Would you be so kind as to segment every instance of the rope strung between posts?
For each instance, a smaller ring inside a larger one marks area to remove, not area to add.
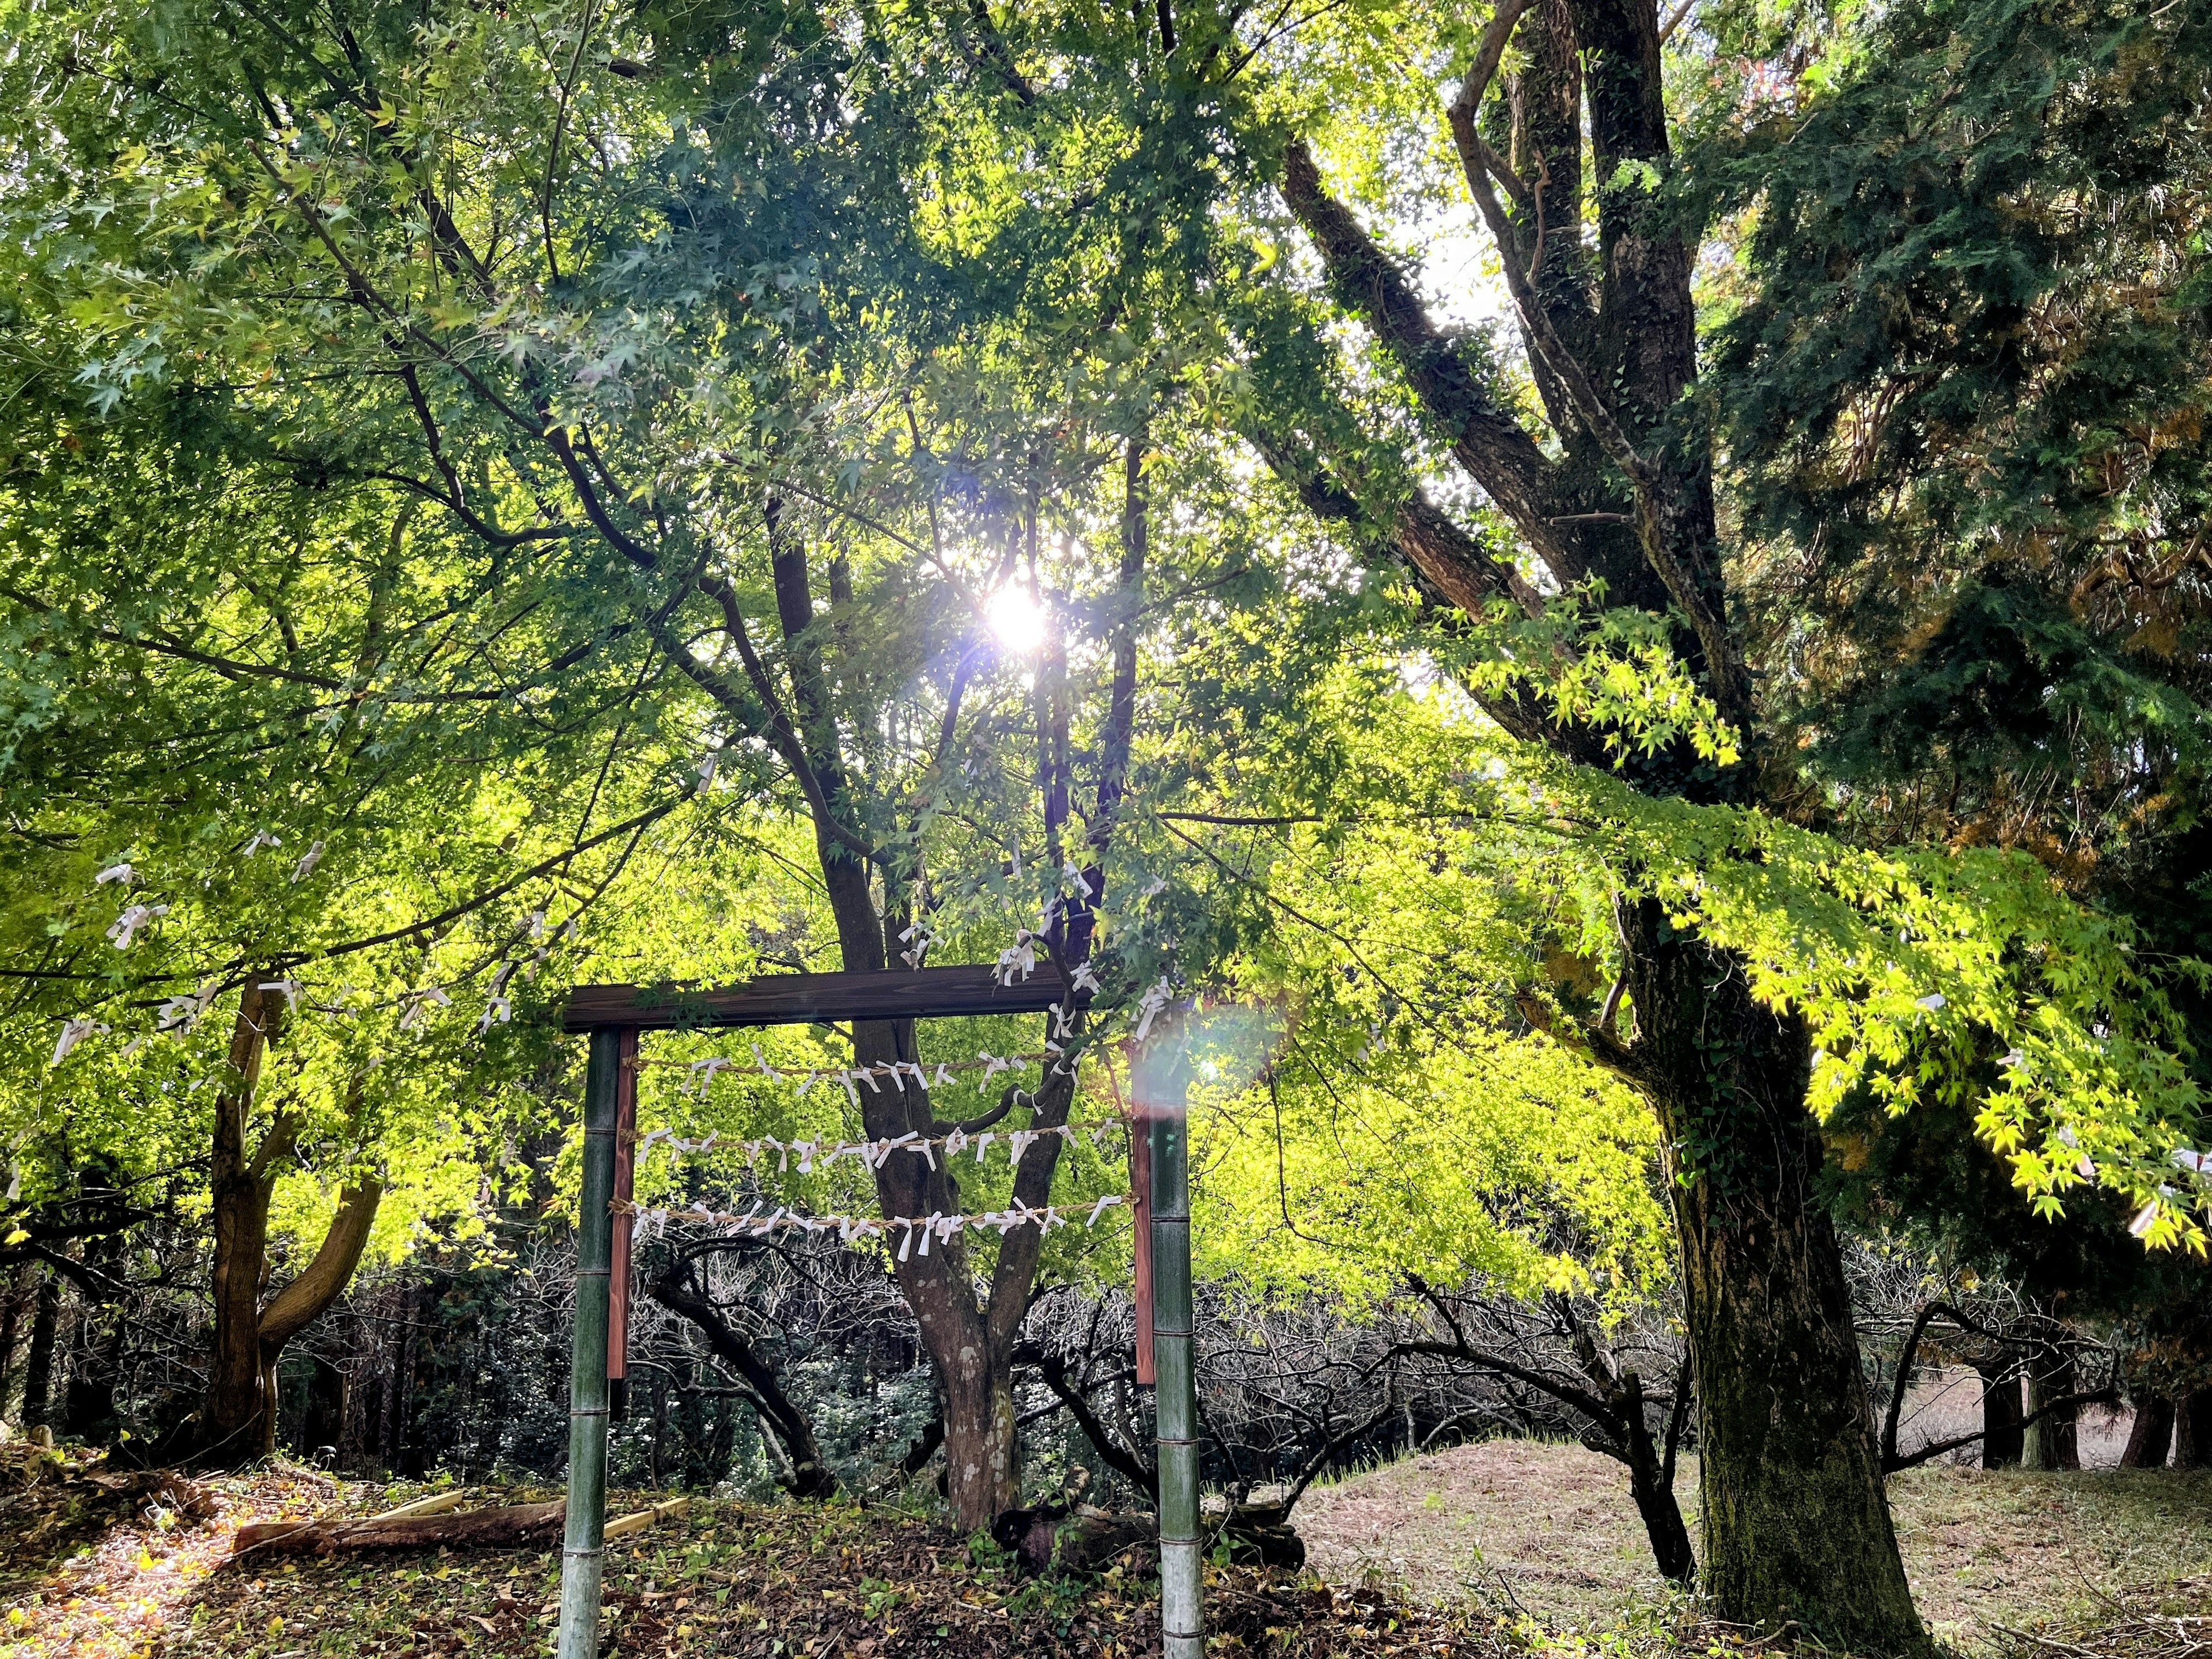
[[[800,1097],[818,1082],[829,1081],[842,1085],[857,1104],[859,1083],[866,1083],[872,1093],[883,1093],[881,1079],[890,1081],[896,1090],[903,1093],[909,1076],[921,1088],[950,1088],[955,1073],[981,1071],[976,1087],[984,1091],[999,1073],[1024,1071],[1048,1057],[1044,1051],[999,1056],[980,1049],[976,1060],[925,1064],[902,1061],[860,1067],[781,1068],[769,1063],[755,1043],[750,1068],[743,1060],[719,1055],[690,1061],[641,1058],[639,1066],[687,1069],[691,1074],[682,1091],[703,1098],[708,1087],[722,1072],[755,1070],[764,1079],[775,1082],[798,1081]]]
[[[880,1218],[839,1214],[804,1215],[781,1206],[768,1214],[764,1200],[743,1214],[714,1211],[702,1202],[684,1208],[642,1206],[617,1200],[610,1206],[613,1213],[635,1217],[634,1231],[653,1221],[664,1230],[669,1219],[696,1219],[727,1227],[733,1237],[766,1237],[779,1231],[802,1231],[810,1236],[836,1231],[842,1243],[869,1237],[887,1238],[893,1229],[902,1231],[896,1259],[905,1262],[919,1235],[921,1256],[928,1256],[933,1238],[941,1243],[969,1228],[994,1228],[1003,1238],[1020,1227],[1034,1225],[1047,1232],[1055,1226],[1073,1225],[1075,1217],[1087,1214],[1085,1230],[1094,1227],[1107,1209],[1134,1202],[1128,1194],[1108,1194],[1084,1205],[1031,1206],[1017,1199],[1009,1209],[963,1215],[933,1212],[927,1217]]]
[[[766,1154],[776,1154],[778,1173],[788,1172],[795,1155],[799,1173],[811,1174],[828,1168],[841,1158],[855,1157],[871,1170],[880,1169],[893,1152],[903,1151],[922,1156],[933,1170],[938,1168],[937,1154],[942,1152],[947,1163],[963,1152],[970,1152],[979,1167],[994,1140],[1004,1140],[1016,1168],[1032,1145],[1049,1136],[1072,1142],[1078,1134],[1089,1133],[1096,1145],[1125,1127],[1118,1124],[1091,1123],[1000,1132],[986,1130],[973,1133],[957,1128],[940,1137],[925,1137],[915,1131],[869,1141],[783,1140],[772,1137],[726,1141],[715,1132],[698,1139],[684,1139],[664,1127],[632,1138],[629,1143],[641,1155],[657,1145],[665,1145],[679,1155],[699,1155],[718,1149],[744,1152],[749,1166],[757,1166]]]

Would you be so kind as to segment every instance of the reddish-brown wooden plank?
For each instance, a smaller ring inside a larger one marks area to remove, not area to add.
[[[896,1018],[976,1016],[1042,1012],[1067,999],[1066,983],[1055,969],[1045,964],[1011,985],[1001,985],[992,965],[974,964],[906,970],[772,975],[724,988],[606,984],[574,987],[563,1010],[563,1029],[576,1031],[600,1029],[689,1029]]]

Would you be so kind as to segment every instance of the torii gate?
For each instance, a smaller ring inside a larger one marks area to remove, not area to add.
[[[770,975],[714,991],[613,984],[576,987],[564,1007],[563,1029],[589,1034],[570,1404],[570,1449],[556,1659],[599,1659],[611,1381],[623,1378],[630,1230],[613,1226],[613,1201],[627,1200],[641,1031],[1041,1012],[1081,1000],[1054,967],[1041,963],[1032,975],[1008,985],[992,965]],[[1202,1651],[1196,1417],[1187,1172],[1187,1060],[1178,1035],[1150,1046],[1133,1069],[1137,1111],[1147,1127],[1139,1164],[1147,1167],[1139,1211],[1139,1267],[1149,1257],[1149,1287],[1139,1272],[1140,1335],[1155,1371],[1164,1659],[1197,1659]]]

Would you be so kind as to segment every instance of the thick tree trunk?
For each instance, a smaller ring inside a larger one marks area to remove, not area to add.
[[[2172,1466],[2177,1469],[2212,1468],[2212,1388],[2197,1389],[2178,1397],[2175,1402]]]
[[[2131,1430],[2118,1466],[2124,1468],[2158,1468],[2166,1465],[2173,1438],[2176,1413],[2175,1402],[2170,1396],[2145,1394],[2136,1399]]]
[[[2078,1405],[2068,1404],[2046,1412],[2046,1404],[2077,1392],[2075,1367],[2070,1353],[2029,1372],[2028,1413],[2033,1420],[2027,1426],[2022,1460],[2027,1467],[2045,1470],[2080,1469],[2078,1446]]]
[[[985,1347],[958,1357],[951,1370],[939,1363],[940,1395],[945,1407],[945,1443],[949,1500],[965,1526],[962,1495],[966,1493],[970,1513],[981,1513],[979,1500],[988,1494],[988,1522],[1016,1505],[1019,1494],[1016,1418],[1010,1369]]]
[[[1673,931],[1654,902],[1634,913],[1630,976],[1636,1019],[1635,1064],[1661,1115],[1675,1179],[1671,1184],[1682,1256],[1685,1309],[1697,1374],[1705,1531],[1703,1585],[1725,1618],[1767,1627],[1789,1622],[1832,1646],[1893,1653],[1925,1651],[1929,1642],[1914,1609],[1893,1529],[1837,1238],[1815,1188],[1821,1150],[1804,1102],[1810,1047],[1801,1027],[1755,1005],[1739,965]]]
[[[2017,1467],[2024,1452],[2024,1411],[2021,1395],[2021,1377],[2017,1361],[2008,1356],[1977,1367],[1982,1380],[1982,1403],[1984,1432],[1981,1445],[1981,1466],[1985,1468]]]

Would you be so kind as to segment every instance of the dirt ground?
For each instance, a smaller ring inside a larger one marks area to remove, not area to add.
[[[1587,1626],[1608,1624],[1633,1600],[1658,1598],[1662,1589],[1620,1465],[1579,1446],[1494,1441],[1396,1463],[1308,1493],[1296,1516],[1316,1565],[1332,1583],[1353,1583],[1371,1574],[1433,1602],[1510,1597],[1541,1620]],[[2104,1470],[2051,1474],[1929,1466],[1893,1477],[1890,1493],[1901,1545],[1920,1608],[1939,1638],[1969,1653],[2002,1643],[2004,1630],[2065,1623],[2094,1611],[2103,1595],[2197,1613],[2212,1601],[2212,1474]],[[1684,1459],[1676,1486],[1694,1534],[1698,1472],[1695,1459]]]

